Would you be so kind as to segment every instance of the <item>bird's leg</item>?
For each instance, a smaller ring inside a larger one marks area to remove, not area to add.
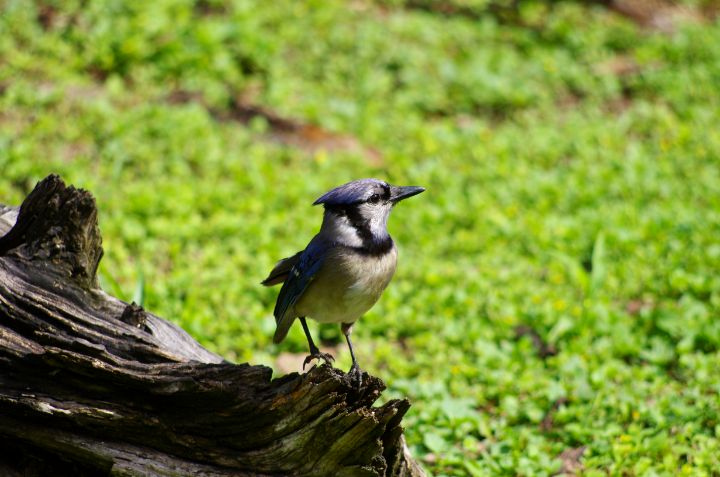
[[[348,374],[351,380],[355,383],[357,388],[360,388],[362,385],[362,375],[363,373],[358,364],[355,355],[351,341],[350,336],[352,329],[353,323],[342,323],[342,331],[346,338],[347,343],[349,348],[352,360],[352,364]]]
[[[309,344],[310,350],[310,355],[306,357],[303,363],[303,371],[308,363],[315,359],[322,359],[326,363],[331,365],[334,360],[333,356],[328,353],[322,353],[319,349],[315,344],[313,340],[307,325],[305,317],[300,317],[299,319],[302,325],[305,334]]]

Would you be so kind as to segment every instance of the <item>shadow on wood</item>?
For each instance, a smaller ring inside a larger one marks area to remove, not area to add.
[[[88,192],[67,186],[53,174],[39,183],[18,209],[0,206],[0,435],[0,474],[9,476],[82,475],[165,476],[323,475],[334,476],[416,476],[425,475],[407,452],[400,423],[409,406],[408,400],[392,400],[379,407],[372,407],[385,386],[380,379],[366,375],[362,389],[354,389],[343,372],[323,365],[301,376],[295,373],[273,380],[269,367],[232,364],[203,348],[183,330],[133,304],[127,304],[103,292],[97,285],[96,272],[102,253],[95,201]]]

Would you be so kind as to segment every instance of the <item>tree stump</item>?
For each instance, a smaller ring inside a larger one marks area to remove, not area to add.
[[[19,209],[0,205],[0,446],[0,474],[10,476],[114,475],[131,476],[423,476],[423,472],[410,456],[402,434],[401,419],[410,406],[408,400],[392,400],[379,407],[372,407],[385,387],[380,379],[366,375],[361,389],[354,388],[343,372],[324,365],[301,375],[295,373],[273,380],[269,367],[230,363],[202,347],[182,329],[132,304],[127,304],[103,292],[97,284],[96,271],[103,253],[94,198],[86,191],[66,186],[58,176],[52,175],[38,183]]]

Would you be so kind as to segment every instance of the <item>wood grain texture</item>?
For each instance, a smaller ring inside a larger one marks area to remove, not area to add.
[[[315,476],[422,476],[424,471],[410,458],[402,433],[401,419],[410,406],[408,400],[392,400],[379,407],[373,406],[385,387],[380,379],[365,375],[363,388],[355,389],[342,371],[324,366],[274,379],[268,367],[229,363],[201,346],[180,328],[132,304],[128,304],[106,294],[97,286],[96,269],[103,254],[94,199],[88,192],[65,186],[58,176],[50,176],[39,183],[19,209],[0,206],[0,434],[0,442],[5,452],[0,457],[0,475],[246,476],[280,475]]]

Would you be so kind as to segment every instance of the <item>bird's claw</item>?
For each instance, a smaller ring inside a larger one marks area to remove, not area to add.
[[[323,360],[327,364],[332,365],[334,358],[331,354],[318,351],[320,350],[316,350],[306,357],[303,363],[303,371],[308,363],[316,359]]]
[[[363,378],[363,372],[357,364],[354,362],[347,374],[350,381],[358,389],[362,388]]]

